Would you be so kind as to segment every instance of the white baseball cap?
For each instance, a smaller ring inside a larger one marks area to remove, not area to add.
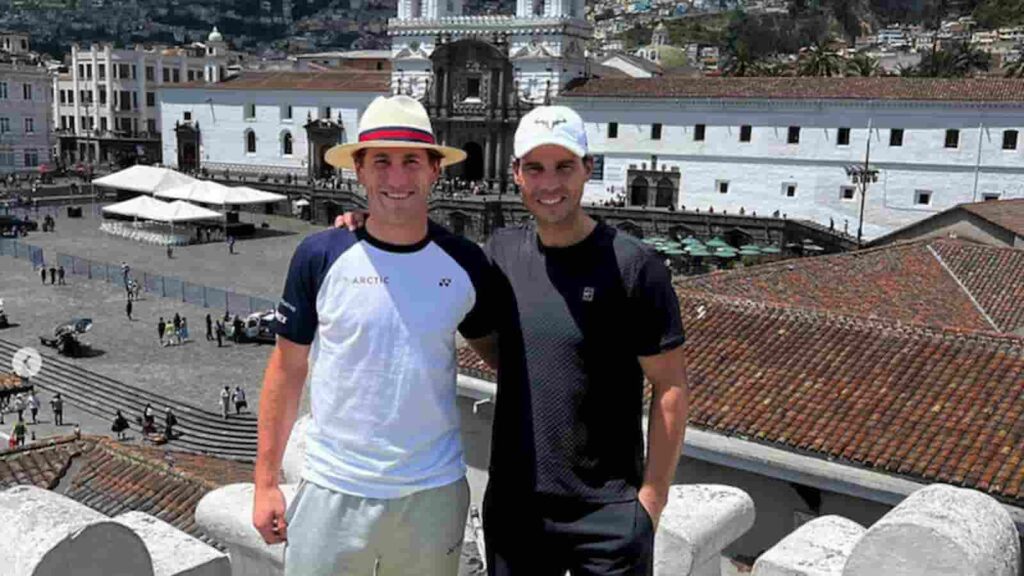
[[[514,154],[516,158],[522,158],[535,148],[545,145],[555,145],[563,147],[579,157],[585,157],[589,151],[583,119],[574,111],[566,106],[539,106],[527,113],[520,121],[514,137]]]

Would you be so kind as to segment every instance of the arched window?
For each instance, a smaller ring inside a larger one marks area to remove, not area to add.
[[[283,131],[281,139],[281,143],[282,155],[287,156],[291,156],[293,153],[293,138],[289,131]]]
[[[630,189],[630,206],[646,206],[648,202],[648,182],[645,177],[640,176],[633,180]]]
[[[655,202],[655,207],[671,207],[674,203],[674,195],[675,187],[669,178],[661,178],[657,183]]]
[[[251,130],[247,130],[245,133],[245,144],[247,153],[256,153],[256,138],[255,133]]]

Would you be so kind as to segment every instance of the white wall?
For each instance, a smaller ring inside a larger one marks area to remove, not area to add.
[[[160,109],[163,164],[177,166],[177,143],[174,124],[183,120],[185,112],[190,112],[192,121],[198,122],[201,134],[200,166],[216,168],[226,165],[249,167],[253,170],[286,170],[304,174],[308,163],[308,142],[304,127],[309,117],[318,118],[323,107],[330,106],[332,119],[337,119],[339,112],[345,129],[343,137],[347,143],[358,138],[358,120],[365,108],[379,93],[354,93],[315,91],[192,89],[166,89],[160,91],[158,101]],[[283,154],[281,140],[284,131],[290,132],[293,139],[293,152],[290,157]],[[257,142],[256,153],[246,152],[245,135],[247,130],[255,131]],[[245,104],[255,104],[255,118],[243,118]],[[290,120],[282,118],[282,107],[292,105],[292,116]]]
[[[5,118],[10,131],[0,135],[0,175],[14,172],[37,171],[36,165],[26,165],[25,151],[36,151],[39,164],[51,164],[52,139],[49,125],[51,108],[50,95],[50,80],[44,68],[30,64],[17,64],[5,63],[0,65],[0,82],[6,83],[6,98],[0,98],[0,118]],[[31,100],[24,100],[24,84],[31,85]],[[26,134],[25,118],[31,118],[33,131]]]
[[[869,186],[865,209],[865,236],[877,236],[960,203],[980,200],[985,193],[999,194],[1001,198],[1024,197],[1024,103],[1016,107],[951,106],[856,103],[688,101],[676,100],[587,99],[569,97],[560,101],[577,109],[584,118],[592,153],[605,155],[605,180],[588,184],[595,200],[610,186],[622,190],[629,165],[649,164],[655,155],[659,166],[678,166],[682,176],[679,204],[691,209],[737,212],[742,206],[747,213],[770,214],[777,210],[793,218],[811,219],[827,225],[831,217],[839,229],[848,219],[851,232],[855,232],[859,208],[859,192],[852,201],[840,199],[840,186],[851,185],[843,166],[864,163],[870,121],[871,129],[871,165],[880,170],[879,181]],[[1019,130],[1016,150],[1002,150],[1003,130]],[[944,148],[946,129],[960,129],[959,147],[952,149]],[[902,147],[889,146],[891,128],[904,129]],[[916,190],[931,190],[931,203],[925,206],[915,204]],[[787,144],[788,126],[800,126],[800,144]],[[851,127],[849,145],[837,145],[838,128]],[[787,198],[782,192],[783,182],[797,183],[797,197]],[[663,123],[661,140],[651,140],[651,123]],[[741,125],[751,125],[751,142],[739,142]],[[694,141],[694,125],[705,124],[705,141]],[[729,180],[729,193],[720,195],[715,188],[716,180]],[[618,122],[618,138],[607,138],[608,122]],[[974,175],[979,164],[979,135],[981,139],[980,166],[976,188]]]

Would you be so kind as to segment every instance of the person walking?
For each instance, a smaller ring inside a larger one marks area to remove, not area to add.
[[[27,402],[27,406],[30,412],[32,420],[32,424],[38,424],[37,417],[40,406],[40,402],[34,390],[33,390],[28,393]]]
[[[240,415],[243,410],[247,408],[247,402],[245,393],[240,385],[236,385],[232,395],[232,400],[236,409],[236,415]]]
[[[13,428],[13,435],[15,439],[15,446],[20,447],[25,446],[25,438],[27,431],[27,427],[23,419],[19,416]]]
[[[215,332],[218,348],[223,347],[223,339],[225,335],[225,329],[221,321],[219,319],[216,323]]]
[[[227,242],[229,250],[229,254],[234,254],[235,237],[232,235],[228,235],[227,238]]]
[[[180,331],[181,323],[181,317],[179,313],[175,313],[175,314],[172,321],[175,332],[177,333]]]
[[[157,326],[158,330],[158,338],[161,345],[164,345],[164,339],[166,324],[162,316],[159,318]]]
[[[221,391],[220,396],[221,410],[223,419],[228,419],[231,394],[229,387],[225,385]]]
[[[132,316],[133,304],[131,298],[126,299],[126,315],[130,322],[133,320]]]
[[[46,284],[47,274],[47,270],[45,266],[41,266],[40,269],[40,273],[43,286],[44,285]]]
[[[187,319],[184,317],[182,317],[180,331],[181,342],[183,343],[189,341],[189,333]]]
[[[164,341],[163,345],[165,346],[175,345],[176,333],[173,323],[169,322],[165,324]]]
[[[213,337],[212,324],[212,317],[208,312],[205,317],[205,321],[206,333],[205,333],[207,341],[211,341],[215,338]]]
[[[26,408],[26,400],[24,394],[19,394],[15,397],[14,406],[14,410],[16,411],[18,420],[24,420],[24,411]]]
[[[156,431],[155,426],[155,419],[153,409],[151,403],[147,403],[144,408],[142,417],[143,431],[144,434],[152,433]]]
[[[173,412],[171,407],[167,407],[165,414],[165,430],[164,435],[168,441],[174,439],[174,433],[173,429],[178,423],[177,419]]]
[[[126,289],[128,288],[128,283],[130,271],[130,268],[125,261],[121,261],[121,268],[123,279],[123,283]]]
[[[54,266],[50,266],[49,268],[50,282],[51,285],[56,285],[56,269]]]
[[[117,434],[118,440],[125,440],[125,432],[129,427],[129,423],[120,410],[116,410],[116,413],[110,429]]]
[[[51,409],[53,413],[54,422],[55,426],[64,426],[63,415],[63,401],[61,393],[56,393],[54,397],[50,400]]]
[[[59,285],[65,285],[65,271],[64,267],[61,265],[57,268],[58,278]]]
[[[471,341],[493,331],[489,263],[476,244],[428,221],[428,196],[443,167],[466,159],[463,151],[436,144],[427,111],[414,98],[401,95],[375,98],[360,118],[358,142],[333,147],[324,156],[332,166],[354,170],[365,191],[371,215],[363,231],[331,229],[308,236],[295,250],[274,324],[277,339],[266,369],[260,401],[253,523],[267,543],[285,542],[285,572],[310,576],[372,574],[376,564],[381,574],[415,574],[419,576],[455,576],[458,566],[469,502],[455,394],[455,331]],[[307,436],[303,489],[285,519],[285,502],[278,485],[282,455],[297,414],[307,372],[309,376],[312,419]],[[415,331],[393,330],[411,316],[417,319]],[[338,313],[358,308],[359,314]]]

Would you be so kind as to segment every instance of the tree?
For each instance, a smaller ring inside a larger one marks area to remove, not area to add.
[[[866,54],[861,53],[854,56],[846,62],[846,74],[850,76],[859,76],[864,77],[879,76],[880,68],[878,59],[873,58]]]
[[[801,54],[800,59],[798,73],[801,76],[817,76],[828,77],[840,75],[843,68],[843,60],[839,54],[822,44],[815,44],[808,48]]]
[[[1003,69],[1005,78],[1024,78],[1024,56],[1018,56],[1018,58],[1006,64]]]
[[[918,68],[912,65],[902,63],[898,64],[895,70],[896,75],[900,77],[913,77],[918,75]]]
[[[722,69],[723,75],[737,77],[754,76],[758,76],[758,63],[751,53],[746,44],[741,42],[729,51],[727,55]]]
[[[953,52],[953,64],[958,76],[965,77],[973,76],[977,72],[988,72],[991,62],[991,55],[970,42],[966,40],[956,46]]]

